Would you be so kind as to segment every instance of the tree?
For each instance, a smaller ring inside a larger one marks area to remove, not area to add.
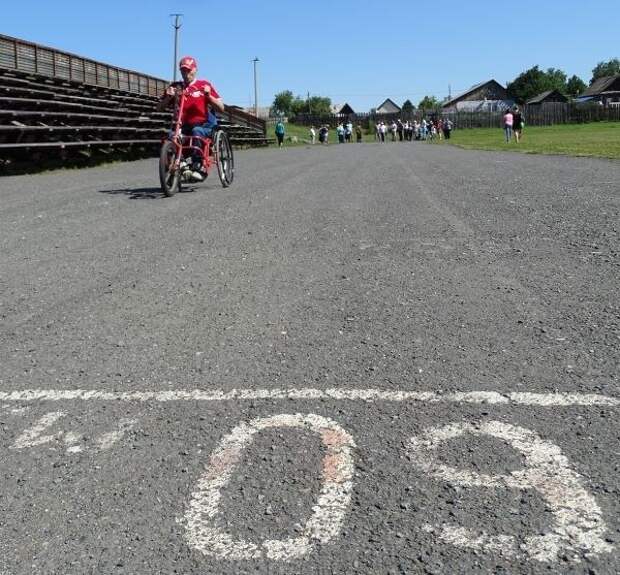
[[[575,75],[574,75],[566,82],[566,93],[571,96],[575,97],[582,93],[588,87],[582,79]]]
[[[329,97],[314,96],[309,99],[309,112],[313,114],[320,115],[327,115],[331,113],[331,109],[332,103]]]
[[[418,103],[418,108],[425,110],[437,108],[440,106],[440,102],[433,96],[426,96]]]
[[[331,99],[327,97],[313,96],[308,99],[302,99],[299,95],[291,102],[291,115],[294,116],[302,114],[323,115],[331,114]]]
[[[405,114],[410,114],[414,111],[414,107],[412,103],[408,98],[403,104],[401,109],[404,115]]]
[[[272,114],[277,116],[279,115],[283,116],[287,116],[291,115],[292,110],[293,98],[293,93],[289,90],[285,90],[275,95],[273,103],[271,109]]]
[[[566,92],[567,77],[566,73],[559,69],[553,68],[548,68],[545,75],[547,86],[546,90],[559,90],[562,94]]]
[[[306,100],[302,100],[300,96],[298,96],[292,101],[291,110],[291,116],[296,116],[296,115],[308,113],[309,108],[308,104],[310,103]]]
[[[620,74],[620,59],[614,58],[606,62],[599,62],[596,67],[592,71],[592,78],[590,81],[590,86],[598,78]]]
[[[506,86],[508,91],[519,103],[524,103],[529,99],[543,92],[555,89],[563,93],[566,92],[566,75],[561,69],[550,68],[546,71],[540,70],[538,66],[535,66],[522,73]]]

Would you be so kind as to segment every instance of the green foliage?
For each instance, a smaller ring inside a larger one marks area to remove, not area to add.
[[[547,71],[540,70],[538,66],[535,66],[522,73],[514,80],[507,85],[508,92],[514,97],[516,101],[522,104],[529,99],[543,92],[550,90],[557,90],[565,94],[567,81],[566,75],[562,70],[548,67]]]
[[[433,96],[426,96],[418,103],[418,108],[425,110],[438,108],[440,106],[440,102]]]
[[[329,115],[331,112],[331,99],[327,97],[313,96],[308,99],[302,99],[299,95],[292,101],[292,117],[300,114]]]
[[[330,114],[331,110],[332,103],[330,97],[312,96],[309,101],[310,107],[309,112],[313,114],[323,115]]]
[[[272,114],[276,116],[288,116],[291,114],[293,101],[293,94],[290,90],[286,90],[276,94],[272,105],[271,110]]]
[[[327,115],[331,113],[331,99],[327,97],[315,96],[309,98],[303,98],[299,96],[294,97],[292,91],[286,90],[275,95],[271,110],[272,115],[277,116],[282,116],[293,117],[300,114],[306,114]]]
[[[308,113],[308,103],[306,100],[302,100],[300,96],[298,96],[292,101],[291,112],[291,116],[293,117],[299,114]]]
[[[596,67],[592,71],[592,78],[590,81],[590,85],[597,79],[601,77],[611,76],[615,75],[620,74],[620,59],[614,58],[606,62],[599,62]]]
[[[582,79],[575,75],[574,75],[566,82],[566,93],[571,96],[575,97],[582,93],[588,87]]]
[[[405,114],[410,114],[412,113],[414,109],[414,105],[412,103],[408,98],[403,104],[402,107],[402,112]]]

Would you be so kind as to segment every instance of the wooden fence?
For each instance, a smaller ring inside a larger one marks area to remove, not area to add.
[[[403,121],[421,120],[423,118],[439,118],[450,119],[455,127],[464,128],[498,127],[502,125],[503,112],[486,112],[445,111],[441,109],[425,110],[416,109],[409,113],[404,112],[388,114],[357,113],[350,115],[299,115],[290,120],[298,124],[319,126],[325,124],[334,126],[341,122],[350,121],[355,124],[361,124],[364,128],[369,129],[371,123],[382,121],[390,123],[399,119]],[[604,107],[597,103],[545,103],[547,104],[525,106],[521,108],[523,115],[528,126],[546,126],[559,124],[582,123],[605,121],[620,121],[620,106],[614,106]]]

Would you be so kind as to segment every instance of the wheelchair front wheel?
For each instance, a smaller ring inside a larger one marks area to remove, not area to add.
[[[163,143],[160,153],[159,168],[160,183],[162,191],[166,197],[170,197],[181,190],[181,178],[180,171],[175,168],[175,164],[177,149],[172,141],[168,140]]]

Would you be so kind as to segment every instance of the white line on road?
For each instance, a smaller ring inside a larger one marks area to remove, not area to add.
[[[346,400],[372,402],[417,402],[440,403],[505,404],[550,407],[577,406],[620,406],[620,398],[597,394],[567,393],[542,393],[479,391],[446,393],[419,391],[394,391],[377,389],[313,388],[276,388],[274,389],[233,389],[228,391],[222,390],[182,390],[125,392],[77,389],[30,389],[0,392],[0,401],[10,402],[57,401],[78,400],[89,401],[94,400],[132,402],[176,402],[180,401],[215,402],[239,400],[272,400],[276,399],[301,400]]]

